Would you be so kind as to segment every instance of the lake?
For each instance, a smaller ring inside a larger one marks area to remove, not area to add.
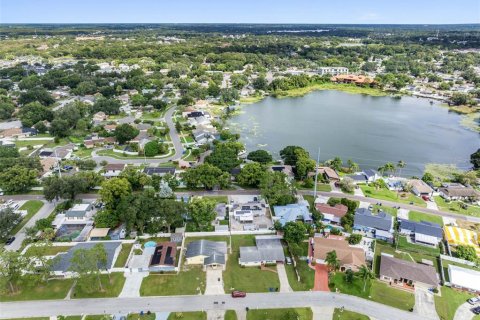
[[[227,125],[232,131],[240,133],[242,142],[246,145],[247,151],[262,149],[268,150],[278,159],[280,149],[288,145],[298,145],[308,149],[312,158],[317,159],[317,149],[321,147],[320,160],[327,160],[339,155],[344,161],[351,159],[359,164],[363,168],[371,168],[376,169],[388,162],[396,163],[400,160],[407,162],[407,167],[402,170],[402,175],[412,175],[421,176],[426,163],[456,164],[459,168],[466,169],[470,167],[469,156],[480,147],[480,135],[459,125],[462,117],[435,103],[432,106],[428,100],[409,97],[398,99],[391,97],[375,97],[330,90],[326,91],[316,91],[302,97],[286,98],[280,99],[268,97],[258,103],[242,106],[240,113],[231,118]]]

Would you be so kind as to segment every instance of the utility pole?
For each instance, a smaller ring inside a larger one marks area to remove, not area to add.
[[[60,166],[60,161],[58,160],[57,151],[58,150],[54,149],[55,158],[57,159],[57,166],[60,179],[61,177],[62,179],[62,176]]]
[[[317,161],[316,163],[315,174],[314,191],[314,204],[317,194],[317,188],[318,172],[320,157],[320,146],[318,149]]]

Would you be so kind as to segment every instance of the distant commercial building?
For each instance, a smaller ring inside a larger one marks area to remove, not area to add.
[[[334,76],[342,74],[347,74],[349,73],[349,69],[345,67],[321,67],[316,71],[319,75],[323,76],[324,75],[330,75]]]

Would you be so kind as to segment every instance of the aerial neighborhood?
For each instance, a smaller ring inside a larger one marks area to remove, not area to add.
[[[479,313],[480,277],[480,153],[478,135],[480,64],[478,30],[452,30],[443,34],[426,27],[420,32],[396,28],[305,30],[299,26],[253,27],[256,32],[239,26],[113,26],[101,25],[10,28],[0,25],[0,73],[0,318],[11,319],[232,319],[425,319],[457,320],[472,319]],[[446,158],[411,160],[409,152],[391,152],[402,144],[421,143],[437,124],[411,125],[398,145],[376,142],[396,134],[391,115],[381,114],[382,126],[376,135],[362,131],[375,127],[375,115],[359,115],[352,123],[345,112],[327,121],[350,134],[349,142],[335,140],[336,131],[322,137],[312,131],[291,143],[280,131],[311,129],[310,124],[297,119],[297,110],[289,117],[265,110],[269,104],[295,103],[319,93],[331,103],[340,99],[363,99],[365,105],[381,99],[401,108],[404,102],[425,103],[421,112],[439,111],[438,117],[456,117],[469,128],[448,126],[444,131],[462,132],[454,146],[470,141],[465,155],[434,143]],[[256,141],[267,124],[274,127],[262,143]],[[371,148],[356,145],[357,140],[372,142]],[[247,113],[257,107],[257,119]],[[461,159],[455,164],[447,164],[449,159]]]

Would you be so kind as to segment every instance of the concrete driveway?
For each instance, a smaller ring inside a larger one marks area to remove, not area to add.
[[[428,288],[423,286],[417,285],[415,288],[415,301],[414,312],[415,312],[430,319],[439,319],[439,318],[436,312],[434,298],[434,294],[428,290]]]
[[[120,293],[119,297],[140,297],[140,288],[144,277],[148,276],[149,272],[125,272],[124,275],[126,279],[121,293]]]
[[[286,272],[285,265],[282,263],[277,263],[277,271],[279,279],[280,285],[280,292],[293,292],[293,291],[288,281],[287,273]]]
[[[435,201],[426,201],[427,207],[428,209],[437,210],[438,210],[438,207]]]
[[[473,306],[467,302],[466,302],[463,304],[457,309],[455,314],[453,320],[471,320],[473,319],[475,315],[474,314],[471,310],[471,309],[476,306]]]
[[[222,269],[213,269],[207,268],[206,275],[206,286],[205,295],[213,295],[224,294],[223,277],[223,273]]]

